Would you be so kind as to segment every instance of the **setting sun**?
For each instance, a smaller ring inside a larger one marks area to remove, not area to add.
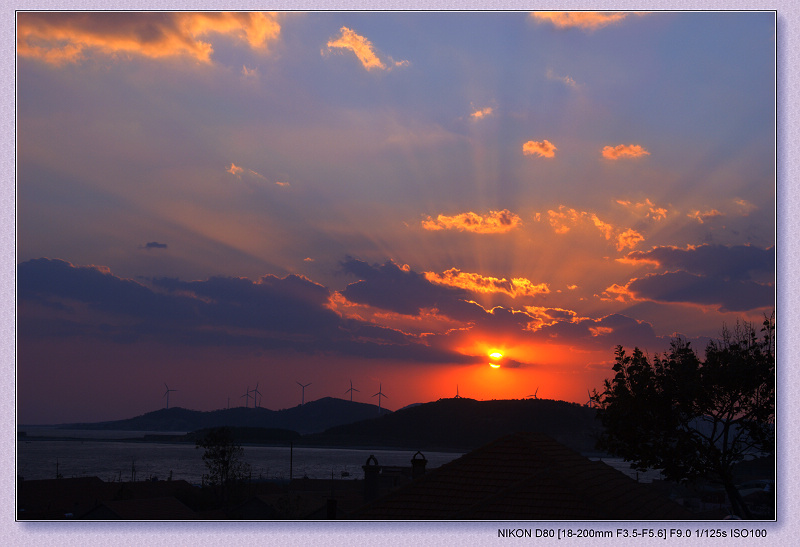
[[[503,354],[497,351],[496,351],[489,354],[489,357],[493,359],[499,359],[503,357]]]

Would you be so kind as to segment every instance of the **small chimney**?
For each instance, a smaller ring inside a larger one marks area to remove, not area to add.
[[[364,502],[367,503],[377,498],[379,491],[379,476],[381,469],[374,455],[370,455],[365,464],[362,468],[364,472]]]
[[[425,469],[427,464],[427,460],[421,452],[422,451],[417,451],[413,456],[411,461],[412,467],[412,479],[416,479],[425,474]]]

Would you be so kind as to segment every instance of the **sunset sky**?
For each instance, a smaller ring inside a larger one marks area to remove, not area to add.
[[[377,404],[379,387],[389,410],[456,395],[478,399],[549,398],[583,403],[611,372],[616,345],[662,353],[676,333],[688,338],[698,350],[736,320],[759,322],[775,308],[775,16],[772,12],[544,13],[244,13],[63,13],[17,14],[17,421],[24,424],[121,419],[165,407],[165,382],[171,388],[170,405],[205,411],[246,404],[245,392],[258,384],[262,406],[276,410],[299,405],[303,383],[306,401],[328,396],[346,398],[352,380],[355,400]]]

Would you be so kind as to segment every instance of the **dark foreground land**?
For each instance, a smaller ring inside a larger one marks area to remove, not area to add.
[[[22,520],[86,519],[91,520],[280,520],[284,519],[461,520],[663,520],[720,519],[730,514],[724,491],[711,485],[699,484],[691,488],[661,481],[641,484],[603,463],[580,455],[593,453],[600,426],[593,409],[572,403],[540,399],[484,401],[455,397],[379,414],[377,408],[338,399],[324,399],[281,412],[264,409],[200,412],[177,408],[158,411],[128,420],[98,424],[69,424],[69,428],[168,431],[194,431],[187,434],[152,434],[130,442],[196,442],[207,428],[230,426],[237,443],[410,450],[409,466],[381,466],[374,462],[352,462],[364,466],[364,479],[297,479],[283,482],[247,480],[221,487],[198,487],[183,481],[105,482],[96,477],[27,481],[20,479],[17,484],[17,519]],[[739,465],[737,481],[752,513],[761,519],[774,519],[774,459]],[[426,469],[425,451],[465,451],[464,456],[435,469]]]
[[[17,482],[17,520],[50,520],[388,520],[721,520],[730,514],[723,491],[710,487],[686,488],[666,482],[639,483],[601,462],[589,460],[548,436],[537,433],[517,433],[501,437],[439,468],[427,469],[423,452],[415,452],[407,466],[381,466],[374,460],[363,461],[364,479],[297,479],[289,481],[242,481],[222,487],[198,487],[182,481],[105,482],[96,477],[68,478]],[[743,493],[752,512],[761,519],[774,519],[774,482],[752,479],[769,475],[770,463],[756,462],[740,470]]]

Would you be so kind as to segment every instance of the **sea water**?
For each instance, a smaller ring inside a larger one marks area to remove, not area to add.
[[[57,474],[63,477],[96,476],[105,481],[119,481],[164,479],[183,480],[193,484],[200,484],[207,470],[202,459],[203,449],[197,449],[193,443],[172,443],[123,441],[122,439],[140,439],[147,433],[166,434],[158,432],[65,430],[38,428],[25,430],[27,435],[17,439],[17,476],[27,480],[56,478]],[[385,450],[243,445],[243,460],[250,465],[252,479],[284,480],[304,477],[320,479],[327,478],[363,479],[362,466],[372,454],[380,465],[409,467],[416,450]],[[429,470],[460,457],[463,453],[439,452],[424,452]]]
[[[56,478],[57,474],[66,477],[96,476],[105,481],[118,481],[164,479],[185,480],[192,484],[201,484],[207,470],[202,459],[203,450],[190,443],[131,442],[121,439],[142,439],[145,434],[182,435],[184,432],[69,430],[43,428],[25,428],[27,435],[17,439],[17,476],[28,480]],[[362,466],[372,454],[381,466],[410,466],[415,450],[352,449],[243,445],[243,460],[251,466],[251,479],[278,480],[307,477],[317,479],[332,478],[363,479]],[[639,472],[630,469],[630,464],[619,458],[593,456],[592,460],[600,460],[639,482],[649,482],[662,477],[657,469]],[[424,452],[428,471],[462,456],[461,452]]]

